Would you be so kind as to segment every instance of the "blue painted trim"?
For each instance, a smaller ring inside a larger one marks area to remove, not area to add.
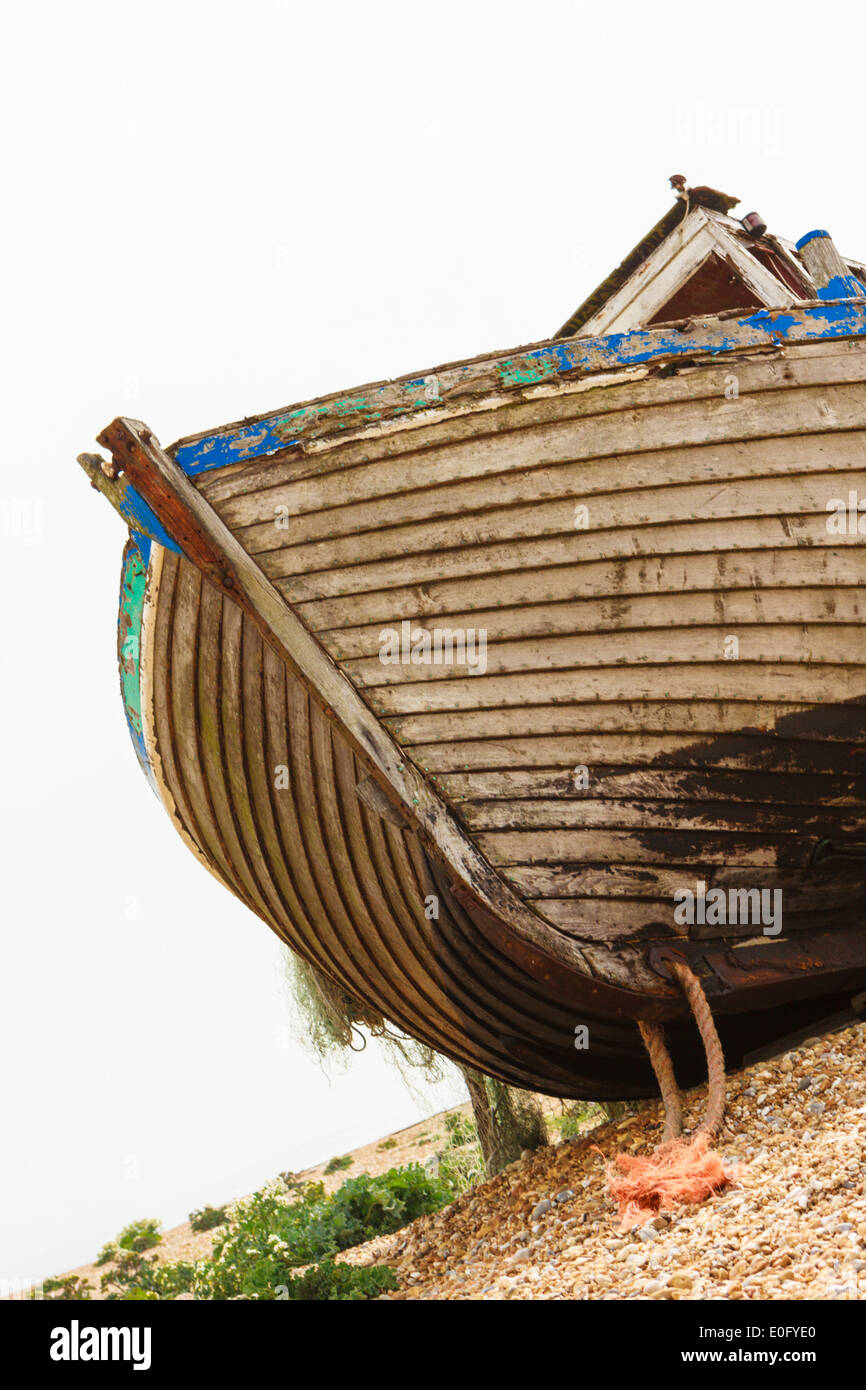
[[[150,536],[131,530],[131,536],[138,548],[146,567],[149,563],[152,545],[152,541]]]
[[[835,300],[843,298],[863,297],[866,293],[866,289],[857,278],[852,275],[835,277],[822,289],[817,290],[819,297],[823,300]]]
[[[795,243],[796,248],[798,251],[814,239],[819,238],[825,238],[829,239],[829,231],[822,229],[816,229],[807,233]]]
[[[182,550],[169,534],[149,505],[131,484],[125,481],[125,486],[118,502],[118,509],[132,532],[138,537],[149,537],[168,549],[180,554]]]
[[[802,308],[764,309],[740,319],[697,320],[691,333],[672,329],[638,330],[605,336],[554,340],[536,348],[488,357],[377,385],[278,412],[251,423],[230,427],[175,448],[174,458],[189,476],[274,454],[302,441],[305,436],[328,433],[442,407],[486,371],[485,390],[529,386],[552,382],[566,374],[586,375],[673,357],[718,357],[745,347],[866,336],[866,307],[858,281],[855,288],[833,302]]]

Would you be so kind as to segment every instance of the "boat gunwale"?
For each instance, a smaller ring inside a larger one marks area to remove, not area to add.
[[[866,300],[860,298],[804,300],[781,308],[765,308],[743,315],[742,308],[677,320],[669,324],[597,336],[543,340],[335,392],[180,438],[166,450],[189,477],[254,461],[325,436],[347,439],[351,421],[354,433],[388,424],[430,423],[446,414],[450,406],[467,406],[468,397],[561,386],[568,380],[584,386],[595,377],[601,385],[608,373],[665,362],[680,357],[728,357],[739,351],[758,352],[792,344],[866,337]],[[383,410],[373,412],[365,396],[379,392]],[[405,393],[407,403],[391,402],[385,396]],[[734,320],[739,332],[727,332],[721,327]],[[409,402],[410,388],[414,389],[415,399]],[[431,392],[418,400],[418,392]]]

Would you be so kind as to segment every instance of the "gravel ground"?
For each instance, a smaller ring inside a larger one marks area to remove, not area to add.
[[[396,1268],[402,1291],[386,1297],[397,1299],[854,1299],[866,1296],[866,1025],[857,1025],[729,1077],[726,1125],[715,1146],[728,1164],[737,1164],[736,1180],[719,1196],[699,1205],[682,1207],[640,1229],[620,1231],[596,1144],[608,1159],[617,1151],[649,1153],[662,1131],[660,1105],[650,1106],[620,1122],[595,1129],[589,1136],[530,1154],[435,1216],[423,1218],[405,1230],[346,1253],[351,1263],[388,1263]],[[688,1094],[687,1129],[700,1122],[703,1093]]]
[[[401,1287],[390,1299],[854,1299],[866,1296],[866,1025],[857,1025],[729,1077],[726,1124],[716,1144],[728,1167],[736,1166],[736,1179],[721,1195],[697,1206],[685,1206],[638,1229],[620,1230],[597,1146],[608,1160],[617,1152],[649,1153],[659,1140],[662,1124],[661,1103],[652,1103],[624,1120],[592,1129],[586,1136],[526,1155],[494,1179],[471,1190],[442,1212],[340,1256],[353,1264],[385,1263],[395,1267]],[[329,1188],[361,1170],[374,1171],[426,1156],[444,1134],[441,1115],[355,1152],[351,1169],[328,1179]],[[215,1232],[197,1236],[186,1225],[166,1234],[161,1258],[194,1258],[209,1251]],[[686,1127],[694,1127],[703,1115],[704,1091],[699,1089],[686,1096]],[[78,1271],[98,1288],[98,1271],[86,1266]],[[322,1165],[303,1176],[320,1176]]]

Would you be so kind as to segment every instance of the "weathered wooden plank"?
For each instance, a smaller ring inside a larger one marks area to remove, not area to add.
[[[432,618],[415,613],[406,618],[414,632],[422,628],[444,641],[448,632],[472,630],[485,633],[489,657],[506,663],[520,638],[550,639],[577,633],[616,633],[632,629],[677,628],[679,641],[689,642],[687,630],[719,626],[730,632],[743,625],[801,623],[861,624],[866,616],[866,550],[862,557],[864,588],[807,587],[662,594],[654,593],[625,598],[589,599],[557,604],[548,602],[504,609],[457,612]],[[383,645],[382,622],[318,634],[331,656],[346,663],[344,668],[356,675],[356,660],[378,656]],[[366,664],[359,672],[365,684],[368,680]]]
[[[368,427],[358,439],[335,436],[246,463],[234,464],[197,476],[196,484],[218,509],[232,498],[258,494],[263,490],[385,459],[444,447],[495,433],[501,435],[563,421],[681,401],[719,398],[731,393],[733,372],[739,396],[803,386],[862,381],[866,370],[862,342],[856,340],[801,344],[784,350],[775,348],[750,356],[740,354],[725,358],[721,363],[678,363],[675,373],[663,376],[646,368],[634,368],[533,390],[525,400],[498,398],[438,416],[433,424],[409,416],[400,424],[382,428]]]
[[[690,522],[711,520],[720,526],[733,519],[764,516],[784,519],[817,513],[826,519],[832,499],[847,498],[849,488],[866,488],[866,470],[848,473],[843,489],[836,474],[796,475],[676,487],[663,486],[631,493],[616,488],[612,476],[608,493],[586,496],[579,494],[545,503],[489,510],[406,526],[389,526],[355,535],[270,550],[256,556],[272,578],[359,566],[409,554],[418,555],[447,548],[480,547],[556,535],[625,531],[629,535],[641,528],[666,527]],[[586,506],[586,526],[583,513],[576,510]]]
[[[603,531],[588,530],[553,536],[434,551],[276,580],[276,587],[294,606],[311,600],[456,579],[507,573],[521,573],[529,593],[544,598],[547,567],[632,559],[636,556],[652,558],[763,549],[770,551],[801,547],[860,547],[857,534],[830,535],[825,506],[811,514],[729,518],[722,526],[716,519]],[[271,556],[260,557],[263,573],[271,569]],[[279,557],[272,562],[279,568]]]
[[[700,675],[691,698],[676,697],[641,700],[599,701],[589,698],[578,703],[565,701],[551,705],[533,705],[529,716],[523,707],[508,708],[496,707],[460,713],[459,741],[452,711],[395,716],[385,722],[401,742],[418,747],[427,744],[480,740],[502,741],[527,736],[527,717],[531,718],[530,735],[571,734],[643,735],[670,734],[686,736],[691,742],[706,736],[725,733],[740,733],[746,740],[759,730],[773,732],[779,720],[788,715],[810,716],[803,724],[817,729],[811,701],[758,700],[706,698],[706,683]],[[866,736],[865,720],[858,721],[850,706],[825,704],[819,736],[850,742],[860,728]],[[583,692],[576,690],[573,695],[577,702]]]
[[[639,733],[562,736],[527,736],[498,740],[494,738],[407,746],[406,753],[421,767],[432,773],[564,766],[596,768],[629,766],[639,768],[651,765],[678,768],[721,768],[776,772],[798,771],[839,773],[841,768],[859,776],[866,772],[866,744],[825,741],[821,736],[820,718],[814,719],[815,739],[750,735],[703,739],[693,734],[646,735]]]
[[[732,831],[737,833],[758,830],[778,835],[813,833],[819,838],[857,834],[863,822],[862,808],[819,807],[815,808],[799,807],[794,815],[789,807],[762,803],[728,802],[721,798],[683,803],[676,800],[587,799],[583,801],[560,798],[502,799],[485,802],[463,801],[460,806],[461,819],[473,831],[551,829],[618,829]]]
[[[495,701],[502,704],[530,702],[535,688],[526,681],[545,672],[641,665],[676,667],[685,664],[722,662],[726,665],[753,663],[777,666],[795,663],[866,667],[866,630],[857,622],[798,623],[745,623],[733,632],[739,647],[732,661],[727,644],[732,634],[730,625],[681,628],[663,626],[612,632],[542,636],[521,641],[485,641],[483,653],[476,633],[458,647],[450,630],[438,664],[434,657],[415,665],[409,659],[389,664],[376,657],[342,663],[357,685],[375,692],[373,698],[387,704],[386,689],[411,701],[411,686],[425,686],[422,704],[430,684],[464,685],[467,680],[485,688],[490,681],[513,681],[516,693]],[[405,645],[405,656],[411,657],[411,629]],[[670,673],[674,686],[680,685],[682,674]],[[790,616],[799,618],[793,596]],[[866,669],[859,676],[866,691]],[[466,659],[447,661],[448,654]],[[731,695],[738,682],[728,684]]]
[[[437,785],[450,800],[479,806],[482,802],[503,799],[560,797],[583,803],[589,800],[672,801],[688,814],[690,801],[705,800],[710,791],[719,801],[794,806],[861,808],[866,801],[866,777],[831,773],[815,774],[796,772],[750,772],[747,778],[738,771],[714,768],[711,783],[703,773],[673,768],[614,771],[608,768],[585,785],[576,786],[575,767],[445,773],[437,775]]]
[[[176,575],[171,624],[171,644],[169,658],[172,679],[165,711],[170,727],[170,739],[175,748],[174,766],[180,780],[177,789],[189,806],[196,839],[211,862],[232,881],[239,896],[257,911],[265,909],[262,900],[253,890],[249,878],[246,883],[231,863],[214,813],[200,760],[198,723],[193,694],[197,688],[198,630],[201,577],[193,567],[181,564]]]
[[[793,910],[812,910],[820,907],[823,900],[827,906],[850,903],[853,877],[811,867],[804,869],[774,868],[769,875],[765,867],[728,867],[696,862],[690,879],[681,866],[661,866],[642,864],[588,864],[575,867],[550,865],[511,865],[504,875],[530,899],[640,899],[673,902],[674,894],[686,887],[693,891],[698,880],[706,882],[708,887],[779,888],[783,893],[783,905]]]
[[[621,901],[588,900],[578,899],[539,899],[534,901],[535,909],[550,922],[581,939],[618,943],[626,941],[670,940],[679,938],[732,940],[762,936],[762,924],[749,921],[718,926],[695,926],[686,928],[675,923],[673,904],[664,902],[648,903]],[[783,910],[783,928],[785,933],[805,931],[823,926],[821,910],[814,907]]]
[[[313,632],[327,630],[332,638],[337,631],[375,625],[377,632],[398,615],[428,621],[433,617],[495,611],[543,603],[546,607],[573,600],[587,603],[596,600],[614,605],[643,596],[685,595],[706,590],[726,595],[738,589],[826,586],[837,588],[866,586],[866,547],[819,545],[783,550],[773,549],[769,541],[767,549],[721,551],[697,554],[626,558],[545,567],[537,574],[521,570],[413,585],[298,604],[298,613]]]
[[[673,903],[662,900],[648,903],[625,900],[567,898],[563,899],[535,899],[532,905],[546,920],[581,940],[618,944],[626,942],[669,941],[687,936],[686,929],[675,925]]]
[[[665,454],[664,468],[689,479],[701,458],[707,468],[714,457],[723,471],[748,470],[748,446],[757,446],[759,459],[774,452],[767,441],[787,439],[798,452],[797,438],[815,435],[826,449],[827,436],[862,427],[862,416],[851,412],[863,390],[866,362],[862,350],[843,359],[836,371],[804,373],[800,361],[764,369],[764,381],[741,379],[742,364],[735,363],[709,377],[704,370],[685,377],[617,388],[616,400],[611,391],[577,399],[561,394],[546,403],[543,420],[505,406],[458,421],[444,420],[423,440],[414,432],[391,441],[385,453],[375,440],[365,439],[363,447],[345,445],[335,454],[302,455],[260,467],[256,476],[234,475],[201,484],[207,497],[233,529],[275,522],[277,505],[287,506],[289,519],[334,509],[369,506],[379,498],[395,499],[420,490],[438,494],[449,486],[468,491],[487,480],[489,487],[506,485],[518,472],[566,469],[579,460],[587,472],[588,485],[600,484],[614,459],[636,486],[650,483],[654,456]],[[708,433],[701,423],[708,414],[717,421]],[[603,408],[594,414],[587,409],[587,400]],[[731,398],[732,379],[739,394]]]
[[[177,555],[158,547],[151,550],[141,624],[140,645],[140,687],[142,732],[147,761],[155,789],[173,825],[190,851],[208,872],[234,892],[234,880],[221,877],[214,862],[205,852],[185,793],[175,758],[167,681],[170,670],[171,622],[175,585],[179,562]]]
[[[379,784],[371,775],[361,777],[356,783],[354,789],[357,799],[378,816],[401,828],[405,828],[409,825],[406,817],[395,805]]]
[[[708,649],[696,647],[693,661],[683,652],[678,663],[659,655],[660,665],[640,664],[628,667],[590,665],[562,670],[534,671],[522,679],[512,675],[482,675],[442,680],[427,680],[404,685],[368,687],[365,692],[372,708],[381,716],[440,710],[453,711],[576,700],[649,700],[690,696],[696,699],[776,699],[784,695],[797,702],[821,702],[821,695],[831,691],[835,701],[856,700],[866,694],[866,671],[863,667],[863,634],[855,630],[857,644],[848,664],[844,645],[833,659],[833,650],[820,644],[820,632],[813,642],[814,650],[826,652],[826,658],[808,667],[799,651],[793,650],[786,661],[780,640],[774,659],[725,661],[723,655],[712,665]]]
[[[247,897],[265,918],[285,922],[282,904],[273,886],[269,870],[257,854],[257,834],[247,798],[241,739],[244,708],[240,688],[241,637],[242,613],[231,607],[223,614],[223,597],[208,583],[201,586],[197,647],[197,680],[194,688],[182,690],[178,678],[179,698],[196,710],[202,772],[227,861],[232,865],[244,885]]]
[[[798,843],[796,837],[765,834],[665,830],[641,833],[593,828],[585,830],[573,829],[483,832],[476,837],[481,848],[493,865],[558,864],[578,861],[637,864],[681,864],[689,873],[694,863],[725,865],[730,867],[753,866],[775,867],[780,862],[790,868],[804,868],[811,855],[814,841],[809,836]]]
[[[324,479],[316,479],[318,496],[309,482],[302,493],[299,486],[268,489],[267,494],[243,494],[224,518],[252,554],[307,542],[477,512],[494,507],[513,506],[557,498],[584,499],[616,489],[624,492],[701,484],[715,479],[738,480],[832,470],[863,470],[864,436],[862,429],[688,446],[628,453],[627,446],[634,433],[640,441],[639,427],[630,411],[623,423],[623,452],[599,458],[578,457],[558,464],[548,458],[542,444],[531,444],[522,437],[498,437],[500,470],[493,474],[445,481],[425,475],[424,485],[411,487],[409,476],[394,463],[390,473],[376,485],[370,477],[371,465],[336,477],[330,494],[324,494]],[[351,499],[365,485],[389,488],[357,502]]]

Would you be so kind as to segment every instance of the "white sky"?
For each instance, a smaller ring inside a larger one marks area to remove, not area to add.
[[[2,218],[4,447],[0,493],[0,600],[3,606],[2,800],[4,868],[0,1194],[0,1278],[39,1277],[88,1258],[128,1220],[153,1214],[172,1224],[202,1202],[228,1199],[270,1176],[383,1134],[460,1096],[454,1082],[419,1104],[372,1049],[332,1084],[284,1033],[289,1020],[275,939],[188,855],[136,766],[118,696],[114,643],[122,527],[76,466],[75,457],[118,412],[142,417],[162,440],[345,387],[548,336],[667,208],[671,172],[733,192],[786,237],[826,225],[842,251],[862,256],[862,83],[852,56],[862,47],[863,18],[848,4],[723,8],[686,4],[365,3],[97,3],[17,5],[6,17],[0,76],[5,204]]]

